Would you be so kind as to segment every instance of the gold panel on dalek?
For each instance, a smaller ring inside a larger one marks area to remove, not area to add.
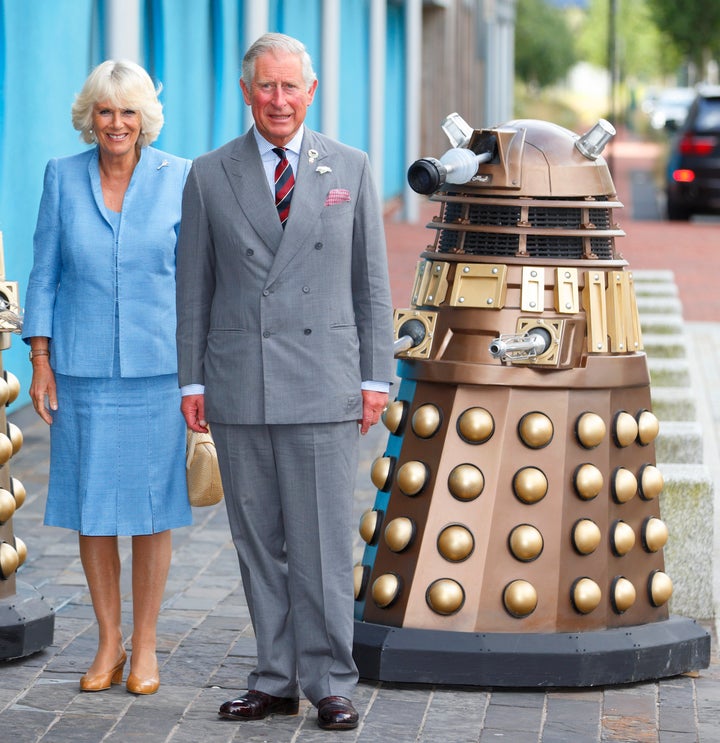
[[[385,453],[373,462],[370,475],[377,492],[375,503],[361,518],[360,535],[366,544],[362,562],[355,567],[355,658],[362,677],[386,681],[509,687],[589,687],[667,677],[708,667],[711,636],[692,619],[671,615],[667,606],[674,586],[664,567],[663,549],[669,535],[658,505],[664,479],[654,460],[659,423],[651,408],[650,384],[631,272],[614,242],[625,234],[614,219],[620,204],[602,151],[616,130],[603,119],[582,136],[543,120],[516,120],[492,129],[474,129],[455,113],[442,124],[452,146],[439,160],[428,156],[410,165],[409,186],[438,204],[438,214],[428,226],[432,243],[419,257],[409,308],[394,310],[399,391],[382,416],[389,433]]]
[[[20,389],[18,377],[3,366],[2,352],[10,347],[12,334],[22,332],[22,312],[19,306],[18,282],[5,280],[5,270],[2,234],[0,231],[0,661],[28,656],[52,644],[54,629],[54,612],[35,588],[17,578],[17,573],[27,557],[28,546],[13,530],[13,516],[23,505],[27,493],[19,480],[11,475],[12,457],[22,448],[23,436],[19,427],[7,419],[6,408],[17,399]]]

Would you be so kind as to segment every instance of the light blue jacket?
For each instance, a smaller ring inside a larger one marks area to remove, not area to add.
[[[146,146],[142,153],[125,195],[117,232],[107,218],[101,189],[97,148],[69,157],[51,160],[47,165],[34,242],[34,262],[26,294],[23,339],[39,336],[50,337],[51,365],[57,373],[82,377],[112,377],[116,318],[115,299],[118,305],[120,370],[124,378],[169,374],[177,372],[175,288],[176,245],[181,213],[182,190],[192,162]]]

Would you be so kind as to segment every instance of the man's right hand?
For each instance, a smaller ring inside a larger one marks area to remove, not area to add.
[[[204,395],[201,394],[197,395],[182,396],[181,411],[186,421],[187,426],[193,431],[207,433],[208,431],[207,423],[205,419],[204,402]]]

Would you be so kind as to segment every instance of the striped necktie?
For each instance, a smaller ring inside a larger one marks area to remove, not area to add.
[[[275,204],[283,229],[289,216],[290,204],[295,181],[292,168],[286,156],[285,148],[277,147],[272,150],[280,159],[276,167],[274,176],[275,186]]]

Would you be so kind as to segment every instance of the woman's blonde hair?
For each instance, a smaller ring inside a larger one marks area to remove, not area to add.
[[[157,139],[164,123],[163,109],[158,97],[162,87],[159,83],[156,88],[147,72],[134,62],[123,60],[108,60],[95,67],[86,80],[72,107],[72,121],[74,128],[80,132],[81,139],[89,144],[94,144],[97,140],[92,128],[93,107],[97,103],[107,101],[119,108],[136,110],[140,114],[141,130],[137,143],[141,147],[149,145]]]

